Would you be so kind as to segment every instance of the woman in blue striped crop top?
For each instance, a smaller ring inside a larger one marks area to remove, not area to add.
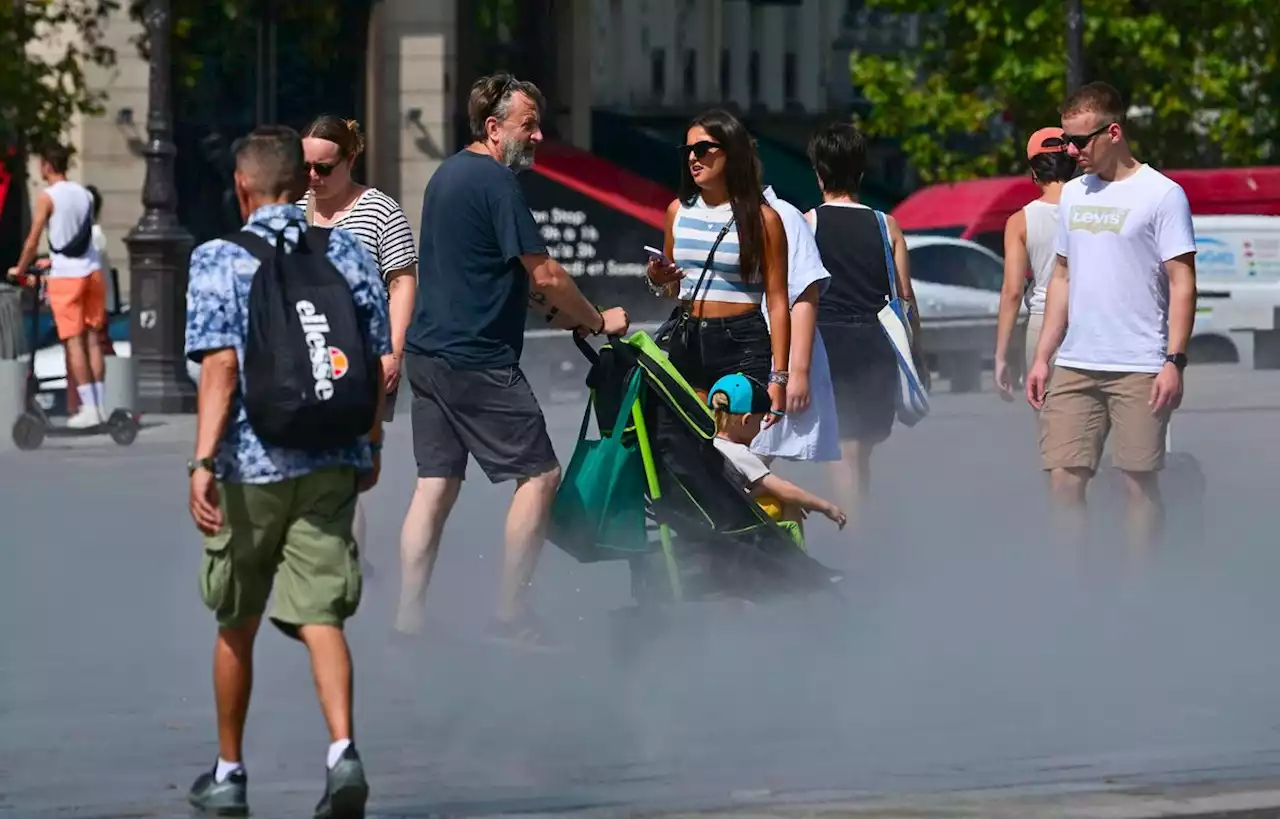
[[[740,372],[767,385],[775,414],[766,420],[766,426],[776,420],[784,409],[790,341],[790,318],[787,282],[787,241],[781,217],[765,201],[759,163],[751,137],[741,122],[725,111],[713,110],[696,118],[689,127],[682,151],[681,181],[677,197],[667,209],[664,252],[674,265],[651,259],[648,274],[656,292],[671,294],[677,282],[680,302],[664,329],[670,329],[678,315],[687,309],[691,315],[683,338],[658,337],[668,350],[672,363],[704,399],[711,386],[724,375]],[[768,325],[761,311],[762,301],[770,312]]]

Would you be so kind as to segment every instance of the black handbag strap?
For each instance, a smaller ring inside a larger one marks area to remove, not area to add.
[[[736,220],[732,216],[721,229],[706,258],[698,281],[692,295],[689,300],[690,307],[695,303],[708,273],[713,262],[714,256],[718,247]]]

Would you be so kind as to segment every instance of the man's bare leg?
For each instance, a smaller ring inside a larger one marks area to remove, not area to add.
[[[105,414],[105,353],[103,333],[95,329],[90,329],[83,335],[87,349],[88,367],[95,400],[100,412]]]
[[[1158,472],[1131,472],[1122,470],[1126,492],[1126,521],[1130,544],[1135,554],[1144,554],[1154,548],[1161,534],[1163,519],[1163,507],[1158,478]]]
[[[414,634],[421,632],[424,616],[425,596],[433,571],[444,526],[457,499],[462,482],[459,478],[419,478],[402,527],[400,542],[401,570],[401,586],[395,629],[403,633]]]
[[[1053,527],[1058,537],[1065,545],[1084,546],[1087,525],[1086,506],[1087,487],[1092,476],[1091,470],[1079,468],[1059,468],[1050,471],[1050,484],[1052,500],[1052,517]]]
[[[505,550],[500,598],[498,604],[497,619],[504,622],[514,621],[524,610],[526,590],[530,583],[545,537],[546,526],[561,477],[559,466],[541,475],[521,480],[518,484],[510,507],[506,525]]]
[[[90,362],[88,332],[79,335],[64,341],[68,377],[74,380],[77,387],[94,383]]]
[[[299,637],[309,650],[317,697],[328,728],[332,742],[353,738],[352,697],[353,681],[352,664],[348,646],[342,630],[335,626],[325,625],[307,625],[299,628]]]
[[[260,619],[254,618],[240,627],[219,629],[214,652],[214,683],[220,757],[225,762],[242,763],[243,738],[253,679],[253,650]]]

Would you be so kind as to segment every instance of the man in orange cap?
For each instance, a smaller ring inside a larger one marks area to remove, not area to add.
[[[1010,374],[1008,347],[1021,307],[1024,302],[1028,312],[1022,372],[1029,371],[1042,326],[1046,292],[1056,258],[1055,243],[1059,217],[1058,204],[1063,185],[1076,173],[1076,163],[1067,153],[1062,128],[1046,127],[1034,132],[1028,141],[1026,151],[1032,179],[1040,187],[1040,197],[1009,217],[1006,223],[1004,237],[1004,279],[998,320],[994,372],[995,383],[1002,397],[1010,402],[1013,398],[1013,380]]]

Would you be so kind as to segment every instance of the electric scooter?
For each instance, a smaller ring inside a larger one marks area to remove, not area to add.
[[[39,448],[47,437],[82,437],[107,433],[117,445],[128,446],[134,442],[140,428],[139,415],[122,408],[114,410],[104,423],[82,429],[75,429],[54,421],[37,400],[40,386],[35,369],[36,355],[39,339],[40,304],[44,301],[44,271],[32,266],[21,283],[29,287],[34,285],[29,318],[30,322],[29,341],[30,352],[24,403],[27,409],[15,422],[12,429],[12,439],[19,450],[34,450]]]

